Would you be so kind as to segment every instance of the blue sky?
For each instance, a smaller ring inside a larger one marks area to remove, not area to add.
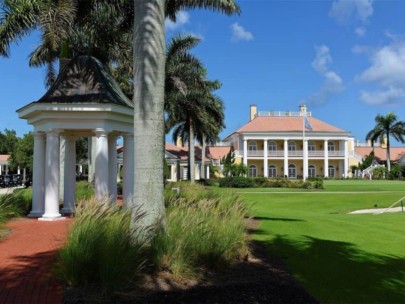
[[[363,141],[366,134],[374,125],[374,118],[377,114],[396,113],[401,121],[405,119],[405,23],[403,18],[405,10],[405,1],[351,0],[276,1],[268,0],[238,0],[242,10],[241,16],[227,16],[202,10],[181,12],[177,24],[167,23],[167,37],[181,33],[191,33],[201,38],[201,43],[193,51],[204,63],[208,70],[208,77],[222,81],[222,88],[216,93],[223,99],[226,109],[226,128],[220,136],[225,137],[236,130],[248,121],[250,104],[255,103],[259,110],[290,110],[297,111],[300,104],[305,104],[315,117],[350,132],[355,138]],[[0,58],[0,131],[5,128],[14,129],[21,135],[31,130],[25,121],[18,119],[15,110],[45,94],[43,69],[29,68],[27,58],[39,39],[35,34],[12,47],[11,58]]]

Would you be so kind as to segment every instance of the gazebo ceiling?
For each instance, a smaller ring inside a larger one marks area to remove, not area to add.
[[[121,90],[118,85],[101,62],[94,58],[89,56],[79,56],[72,59],[63,69],[55,82],[42,98],[25,106],[17,111],[20,118],[27,119],[28,123],[34,125],[36,131],[44,131],[52,129],[77,130],[102,128],[108,131],[127,132],[133,132],[133,104],[125,95]]]

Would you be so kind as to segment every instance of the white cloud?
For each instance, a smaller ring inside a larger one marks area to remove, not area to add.
[[[180,28],[186,24],[190,22],[190,16],[187,12],[183,11],[179,11],[176,15],[176,22],[171,21],[170,19],[166,19],[165,22],[166,29],[169,31],[172,30],[176,30]]]
[[[249,41],[254,39],[253,34],[237,23],[233,23],[231,27],[232,31],[232,41]]]
[[[355,29],[355,33],[360,37],[363,37],[366,33],[366,28],[364,27],[358,27]]]
[[[333,60],[329,52],[329,48],[324,45],[319,46],[315,47],[316,55],[314,60],[312,63],[312,67],[325,79],[320,89],[315,93],[310,96],[306,99],[306,103],[314,105],[326,103],[330,98],[344,90],[344,86],[342,78],[335,72],[329,69],[329,66],[332,64]]]
[[[349,23],[354,20],[358,20],[362,22],[366,22],[369,17],[373,14],[373,8],[372,4],[373,0],[334,0],[331,9],[329,13],[331,17],[335,18],[340,24],[345,24]]]
[[[316,54],[314,61],[312,62],[312,66],[317,72],[321,74],[325,73],[328,69],[328,67],[332,62],[332,58],[329,53],[329,49],[327,46],[324,45],[320,46],[315,46]]]
[[[368,104],[375,105],[386,105],[390,104],[393,105],[397,104],[402,101],[403,103],[405,100],[405,93],[404,89],[391,86],[384,90],[371,92],[363,91],[362,90],[360,97],[361,101],[362,101]]]
[[[405,41],[400,42],[393,42],[393,43],[374,50],[370,57],[371,66],[356,77],[356,80],[365,83],[374,83],[381,88],[379,91],[372,92],[362,91],[360,98],[363,102],[375,105],[392,104],[403,102],[403,97],[405,97]]]

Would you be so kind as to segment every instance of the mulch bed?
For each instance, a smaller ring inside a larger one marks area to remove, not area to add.
[[[306,292],[288,272],[279,258],[271,255],[265,247],[258,242],[252,241],[251,254],[247,260],[238,263],[225,272],[207,273],[202,281],[187,281],[179,282],[173,279],[168,272],[161,272],[156,276],[148,278],[141,288],[132,295],[125,295],[119,299],[110,300],[106,302],[110,302],[126,304],[132,303],[141,304],[166,304],[170,303],[193,304],[230,304],[241,303],[245,304],[278,303],[319,303]],[[68,290],[65,294],[65,304],[84,303],[92,302],[87,293],[80,292],[73,290]]]

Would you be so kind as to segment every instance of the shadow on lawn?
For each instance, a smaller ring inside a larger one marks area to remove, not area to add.
[[[291,222],[305,222],[305,220],[300,219],[284,218],[266,217],[258,216],[253,217],[254,220],[263,220],[274,221]]]
[[[50,268],[55,256],[56,251],[50,251],[28,256],[20,256],[14,257],[14,261],[12,265],[0,268],[0,303],[60,303],[62,299],[61,293],[61,289],[50,275],[51,271]]]
[[[311,294],[323,303],[404,303],[405,293],[405,259],[393,256],[385,256],[367,253],[358,249],[350,243],[317,239],[307,236],[304,242],[294,242],[282,236],[278,236],[271,241],[263,242],[269,249],[284,258],[287,266]]]

